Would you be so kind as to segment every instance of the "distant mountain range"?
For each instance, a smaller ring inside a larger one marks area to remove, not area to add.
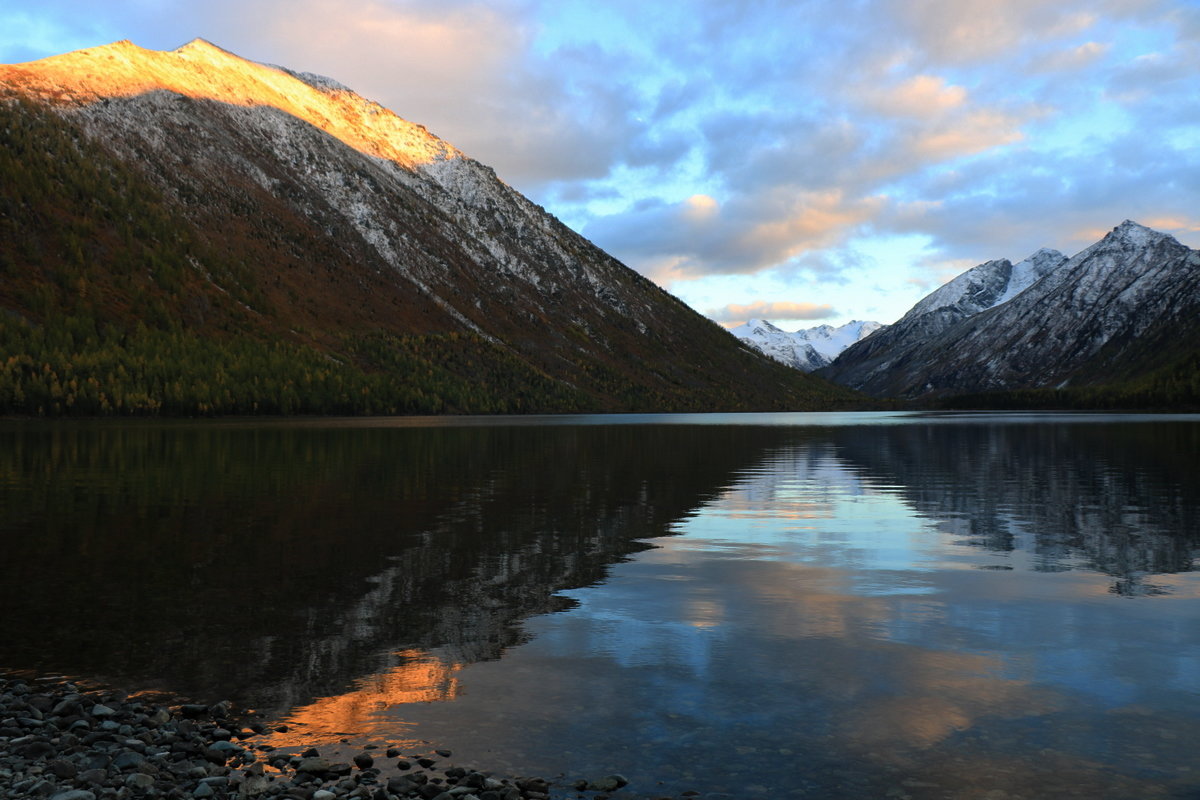
[[[933,292],[892,326],[858,322],[789,334],[760,319],[728,333],[572,231],[453,146],[328,78],[248,61],[200,39],[171,52],[145,50],[125,41],[0,70],[0,412],[51,415],[278,413],[508,413],[598,411],[802,410],[853,407],[869,395],[907,403],[978,407],[1200,408],[1200,253],[1130,220],[1074,257],[1043,249],[1021,262],[988,261]]]
[[[743,324],[730,329],[730,333],[767,355],[782,363],[805,372],[810,372],[830,364],[846,348],[883,327],[880,323],[855,320],[836,327],[829,325],[822,325],[789,333],[762,319],[752,319]]]
[[[1099,241],[1069,259],[1054,250],[1041,250],[1015,265],[1006,260],[990,261],[971,269],[923,299],[899,321],[848,347],[834,362],[817,373],[879,397],[942,398],[957,396],[961,405],[1141,407],[1194,406],[1200,399],[1200,253],[1157,231],[1127,220]]]
[[[201,39],[162,53],[122,42],[21,65],[0,66],[0,345],[0,411],[39,414],[394,413],[809,409],[845,406],[861,396],[753,353],[716,325],[579,236],[450,144],[327,78],[247,61]]]

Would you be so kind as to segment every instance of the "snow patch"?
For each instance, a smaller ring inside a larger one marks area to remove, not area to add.
[[[766,355],[789,366],[808,372],[828,365],[846,348],[885,326],[877,322],[853,321],[837,327],[824,325],[789,333],[763,319],[752,319],[743,325],[730,329],[730,333]]]
[[[1006,289],[1003,293],[990,307],[995,307],[1011,300],[1067,261],[1067,257],[1060,252],[1049,248],[1042,248],[1021,262],[1013,265]]]

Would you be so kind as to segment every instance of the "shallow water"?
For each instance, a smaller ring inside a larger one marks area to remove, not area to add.
[[[616,771],[630,778],[629,797],[721,792],[738,797],[1189,797],[1200,787],[1200,581],[1193,570],[1200,545],[1200,418],[1043,415],[776,414],[141,424],[0,424],[0,607],[4,607],[0,667],[62,673],[211,700],[228,697],[292,723],[280,747],[390,745],[449,748],[458,762],[508,773],[588,778]]]

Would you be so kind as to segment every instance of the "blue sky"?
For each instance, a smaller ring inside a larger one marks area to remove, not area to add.
[[[716,320],[729,324],[760,315],[788,329],[860,318],[892,322],[926,293],[965,269],[992,258],[1020,259],[1047,245],[1073,255],[1128,217],[1167,232],[1196,248],[1200,240],[1200,0],[858,0],[787,2],[764,0],[607,0],[236,0],[110,0],[95,2],[0,0],[0,63],[20,62],[125,38],[152,49],[173,49],[198,35],[247,58],[329,75],[452,142],[604,248]]]

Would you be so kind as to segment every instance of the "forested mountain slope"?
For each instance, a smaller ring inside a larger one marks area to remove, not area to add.
[[[853,393],[773,363],[582,238],[451,145],[328,79],[249,62],[199,40],[170,53],[145,50],[124,42],[0,70],[0,200],[0,411],[40,414],[211,413],[391,413],[806,409],[852,402]]]

